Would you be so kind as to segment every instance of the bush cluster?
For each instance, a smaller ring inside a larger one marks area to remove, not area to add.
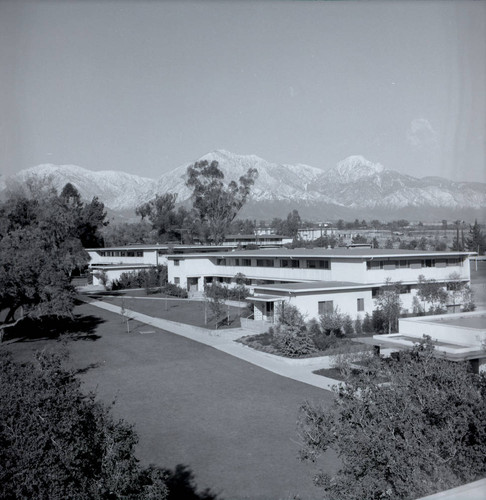
[[[167,284],[167,266],[158,265],[144,270],[122,273],[118,280],[113,280],[111,284],[111,289],[114,290],[129,289],[142,288],[149,289],[163,286]]]
[[[167,295],[173,296],[181,298],[188,298],[188,291],[175,284],[171,283],[166,283],[166,284],[158,289],[161,292]]]
[[[245,286],[239,284],[233,287],[229,287],[221,284],[217,282],[213,282],[215,283],[205,285],[205,295],[210,298],[214,299],[227,300],[242,300],[250,295],[250,290]]]
[[[343,340],[357,335],[368,334],[384,331],[384,321],[380,311],[375,311],[371,317],[367,312],[363,319],[359,318],[353,321],[349,315],[340,313],[337,309],[330,313],[321,315],[318,320],[314,319],[307,321],[295,306],[289,304],[285,304],[276,310],[277,322],[266,333],[252,337],[253,341],[264,347],[268,347],[280,354],[287,357],[303,357],[336,348],[342,345]]]

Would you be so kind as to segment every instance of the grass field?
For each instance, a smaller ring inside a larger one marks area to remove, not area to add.
[[[34,339],[21,338],[8,346],[17,359],[29,359],[36,348],[60,348],[65,344],[70,353],[72,367],[77,370],[87,390],[96,390],[99,398],[108,403],[115,400],[114,415],[135,424],[140,440],[137,453],[144,464],[152,463],[171,468],[180,463],[187,465],[194,471],[199,488],[209,487],[223,499],[290,500],[297,494],[304,500],[318,498],[322,493],[312,485],[313,466],[300,463],[297,457],[299,447],[296,426],[299,405],[306,400],[329,403],[334,396],[329,392],[276,375],[214,349],[178,336],[133,322],[132,332],[128,334],[119,316],[86,304],[76,307],[77,320],[70,328],[69,340],[65,343],[57,340],[53,334],[39,335]],[[319,465],[329,470],[336,469],[336,457],[329,453]]]
[[[137,298],[132,291],[126,291],[124,294],[116,297],[106,296],[96,297],[102,300],[120,306],[123,304],[126,309],[135,311],[155,317],[169,320],[204,328],[212,329],[216,329],[216,321],[208,304],[203,301],[197,300],[166,298],[159,296],[145,296],[141,294]],[[240,315],[244,312],[243,308],[228,306],[224,306],[222,319],[218,322],[218,328],[236,328],[240,327]],[[229,316],[229,322],[226,320]]]

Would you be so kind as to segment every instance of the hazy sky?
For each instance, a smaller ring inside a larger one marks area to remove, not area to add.
[[[255,154],[273,162],[302,163],[327,169],[349,155],[361,154],[372,161],[414,176],[440,175],[457,180],[486,180],[486,1],[361,1],[357,2],[253,1],[0,1],[0,139],[0,168],[6,175],[41,163],[74,164],[94,170],[117,169],[154,178],[162,173],[218,148],[241,154]]]

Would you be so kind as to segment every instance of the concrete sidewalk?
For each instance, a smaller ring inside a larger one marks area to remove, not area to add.
[[[279,375],[286,377],[327,390],[331,391],[333,386],[339,385],[339,381],[311,373],[315,370],[330,367],[330,357],[322,357],[299,359],[284,358],[255,350],[245,345],[235,342],[239,338],[252,332],[239,328],[233,329],[211,330],[153,317],[133,311],[125,309],[124,313],[126,317],[154,327],[207,345]],[[96,300],[90,300],[80,297],[84,302],[94,306],[121,315],[121,307],[116,305]]]

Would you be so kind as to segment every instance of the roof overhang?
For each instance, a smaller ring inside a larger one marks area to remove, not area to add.
[[[281,296],[262,295],[260,296],[255,296],[247,297],[246,300],[252,302],[258,302],[265,303],[270,302],[283,301],[287,299],[287,297]]]

